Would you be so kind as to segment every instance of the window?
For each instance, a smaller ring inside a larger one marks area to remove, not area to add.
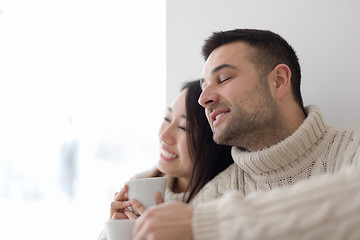
[[[21,239],[25,237],[31,239],[97,239],[109,214],[109,206],[114,194],[122,185],[123,181],[135,174],[156,165],[158,158],[158,140],[157,132],[165,110],[165,1],[65,0],[60,1],[34,0],[3,0],[0,6],[0,109],[0,210],[1,238]]]

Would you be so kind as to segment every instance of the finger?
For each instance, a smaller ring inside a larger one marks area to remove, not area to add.
[[[110,217],[112,217],[115,212],[122,212],[122,210],[130,206],[131,206],[131,205],[130,201],[114,201],[111,203],[110,212]]]
[[[146,209],[145,208],[140,202],[135,199],[131,199],[130,201],[132,206],[134,207],[132,208],[135,208],[140,214],[141,216],[145,211]]]
[[[138,217],[136,214],[127,208],[127,209],[124,210],[124,214],[130,219],[137,219]]]
[[[125,200],[125,194],[128,190],[128,186],[126,184],[115,197],[115,200]]]
[[[116,212],[112,215],[111,220],[120,219],[128,219],[128,218],[124,213],[118,212]]]
[[[161,192],[158,192],[155,197],[156,199],[156,204],[159,204],[164,202]]]
[[[126,208],[130,206],[131,206],[131,202],[129,201],[112,201],[111,204],[111,209],[113,209],[117,211],[117,210],[121,210]]]

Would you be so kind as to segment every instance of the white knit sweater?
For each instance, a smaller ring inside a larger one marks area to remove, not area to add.
[[[263,150],[255,152],[245,152],[236,147],[231,150],[235,163],[230,166],[207,184],[197,195],[191,203],[195,206],[193,216],[193,235],[195,240],[204,239],[315,239],[360,239],[360,129],[343,129],[331,127],[326,125],[319,109],[313,105],[306,108],[308,116],[298,130],[282,142]]]

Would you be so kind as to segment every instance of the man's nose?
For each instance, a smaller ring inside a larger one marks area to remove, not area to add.
[[[212,86],[208,86],[204,88],[198,100],[198,103],[205,108],[209,107],[210,105],[218,100],[218,96],[215,92],[211,87]]]

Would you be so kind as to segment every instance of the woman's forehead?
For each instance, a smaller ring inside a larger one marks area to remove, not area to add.
[[[185,103],[187,92],[187,90],[186,89],[179,93],[179,94],[176,98],[172,104],[172,105],[169,109],[170,113],[171,111],[172,113],[186,118],[186,108]]]

